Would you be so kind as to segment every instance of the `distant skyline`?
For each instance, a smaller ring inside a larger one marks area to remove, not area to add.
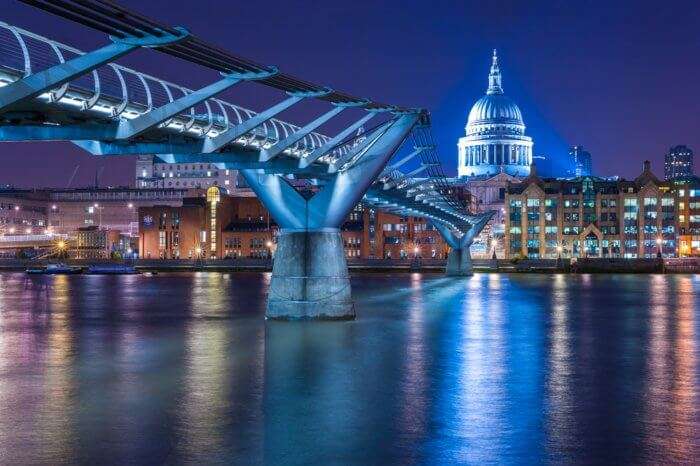
[[[413,0],[378,4],[371,2],[266,2],[264,13],[255,2],[225,3],[214,0],[201,0],[195,5],[189,2],[120,0],[121,4],[167,23],[186,26],[196,34],[238,54],[263,63],[272,64],[305,79],[379,101],[430,109],[445,169],[456,174],[458,137],[463,136],[468,110],[484,92],[492,48],[498,48],[505,92],[521,107],[528,134],[535,140],[534,152],[565,161],[569,145],[582,144],[592,155],[595,175],[637,176],[645,159],[651,160],[653,172],[663,176],[663,156],[672,145],[686,144],[697,152],[700,147],[700,92],[695,84],[700,81],[700,5],[693,2],[526,2],[421,2]],[[105,166],[100,184],[123,185],[133,183],[134,157],[116,157],[108,160],[91,157],[68,143],[4,144],[0,149],[5,159],[0,184],[65,187],[76,165],[81,164],[73,186],[92,184],[98,167]],[[4,21],[88,51],[106,42],[105,36],[12,0],[2,13]],[[216,73],[151,51],[141,51],[121,61],[129,66],[189,86],[202,86],[216,79]],[[229,92],[227,98],[257,111],[270,103],[271,97],[259,92]],[[286,117],[294,123],[303,122],[304,112]]]

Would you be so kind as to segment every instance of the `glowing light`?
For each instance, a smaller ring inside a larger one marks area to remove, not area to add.
[[[271,241],[267,241],[266,244],[266,246],[268,249],[272,247],[272,243]]]
[[[21,208],[17,205],[15,205],[14,209],[15,211],[19,211],[20,209]]]
[[[133,203],[128,203],[127,207],[130,209],[132,209],[134,207]]]
[[[57,209],[57,205],[55,204],[54,203],[51,207],[51,209],[55,211]]]
[[[661,245],[662,241],[662,239],[663,238],[659,237],[656,239],[656,243],[659,245]]]
[[[26,234],[31,234],[32,231],[31,228],[26,228],[25,231]]]
[[[57,243],[58,250],[62,250],[66,248],[66,244],[65,241],[62,240]]]

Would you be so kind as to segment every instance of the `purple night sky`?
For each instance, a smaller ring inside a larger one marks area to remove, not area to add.
[[[568,145],[583,144],[593,155],[594,174],[634,177],[641,171],[642,160],[651,159],[654,171],[661,176],[663,155],[671,145],[685,144],[700,152],[700,2],[684,2],[514,2],[507,1],[299,2],[289,1],[245,2],[158,0],[149,1],[123,0],[119,3],[169,24],[186,26],[198,36],[258,62],[275,65],[298,77],[387,103],[428,108],[432,112],[434,129],[447,172],[456,173],[456,140],[463,135],[468,109],[486,90],[491,49],[498,48],[505,92],[518,103],[535,144],[534,154],[563,160]],[[76,165],[81,165],[73,186],[92,184],[97,167],[105,166],[100,184],[129,185],[133,178],[133,157],[95,158],[66,143],[3,144],[4,162],[0,182],[23,186],[65,186]],[[86,50],[105,43],[105,36],[14,1],[7,1],[1,20]],[[198,87],[217,79],[216,73],[152,51],[138,51],[120,63],[189,86]],[[235,88],[221,96],[258,111],[273,101],[271,96],[257,88]],[[304,112],[282,116],[293,123],[303,122]]]

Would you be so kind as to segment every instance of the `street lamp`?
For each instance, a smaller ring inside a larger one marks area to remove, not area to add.
[[[656,241],[658,248],[657,254],[657,258],[662,258],[662,244],[663,242],[661,237],[657,237]]]
[[[561,245],[557,245],[556,249],[558,254],[558,259],[561,259],[561,254],[563,250],[562,246]]]

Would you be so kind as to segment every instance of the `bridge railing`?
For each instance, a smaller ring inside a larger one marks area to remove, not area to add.
[[[49,103],[73,103],[83,111],[95,112],[104,117],[134,118],[194,91],[188,88],[111,62],[40,97]],[[43,70],[84,53],[80,50],[0,21],[0,84],[6,85],[34,72]],[[256,115],[256,112],[217,98],[210,98],[197,106],[179,114],[162,124],[163,128],[199,137],[214,136]],[[268,147],[299,130],[299,126],[277,119],[272,119],[265,122],[237,142],[258,147]],[[324,145],[331,138],[313,131],[291,147],[292,153],[303,156]],[[346,146],[335,148],[330,158],[340,157],[349,150]]]

